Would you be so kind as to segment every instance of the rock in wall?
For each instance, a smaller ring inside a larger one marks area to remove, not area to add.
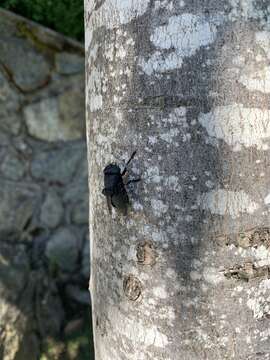
[[[87,161],[86,156],[84,102],[84,49],[82,45],[6,11],[0,9],[0,358],[4,360],[39,359],[43,339],[58,336],[83,306],[89,305],[88,285],[89,269]]]

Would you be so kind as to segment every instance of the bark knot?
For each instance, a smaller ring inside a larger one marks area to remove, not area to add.
[[[148,241],[141,241],[137,246],[137,252],[136,254],[138,263],[142,265],[153,265],[156,263],[157,253],[152,242]]]
[[[142,285],[139,279],[134,276],[135,275],[129,274],[124,277],[123,283],[123,287],[124,293],[127,298],[132,301],[137,301],[140,296],[142,292]]]

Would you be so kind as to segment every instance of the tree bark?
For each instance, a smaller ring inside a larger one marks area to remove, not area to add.
[[[86,79],[90,201],[90,234],[92,250],[92,274],[90,288],[93,301],[93,318],[96,360],[227,359],[268,359],[270,353],[269,332],[270,302],[270,220],[269,216],[270,196],[269,168],[270,110],[270,43],[269,8],[266,1],[214,0],[195,1],[147,0],[86,0]],[[130,167],[130,177],[142,176],[142,181],[128,190],[132,205],[127,217],[115,211],[110,215],[102,192],[104,167],[114,161],[123,165],[122,159],[127,160],[134,150],[138,152]]]

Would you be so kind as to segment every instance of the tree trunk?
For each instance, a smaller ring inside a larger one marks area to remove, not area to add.
[[[92,245],[92,275],[90,287],[93,300],[93,317],[96,360],[243,359],[270,359],[269,327],[270,307],[270,220],[269,216],[270,196],[269,140],[270,136],[270,45],[269,8],[266,1],[216,0],[193,1],[149,0],[86,0],[87,114],[90,179],[90,234]],[[132,206],[126,217],[114,209],[110,216],[103,192],[103,167],[114,161],[123,165],[122,159],[127,160],[135,149],[138,153],[130,165],[130,178],[141,176],[142,181],[128,190]]]

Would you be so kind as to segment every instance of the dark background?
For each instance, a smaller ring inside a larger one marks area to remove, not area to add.
[[[26,17],[43,25],[53,29],[65,35],[76,39],[80,41],[84,40],[84,0],[0,0],[0,7],[4,8],[11,11]]]

